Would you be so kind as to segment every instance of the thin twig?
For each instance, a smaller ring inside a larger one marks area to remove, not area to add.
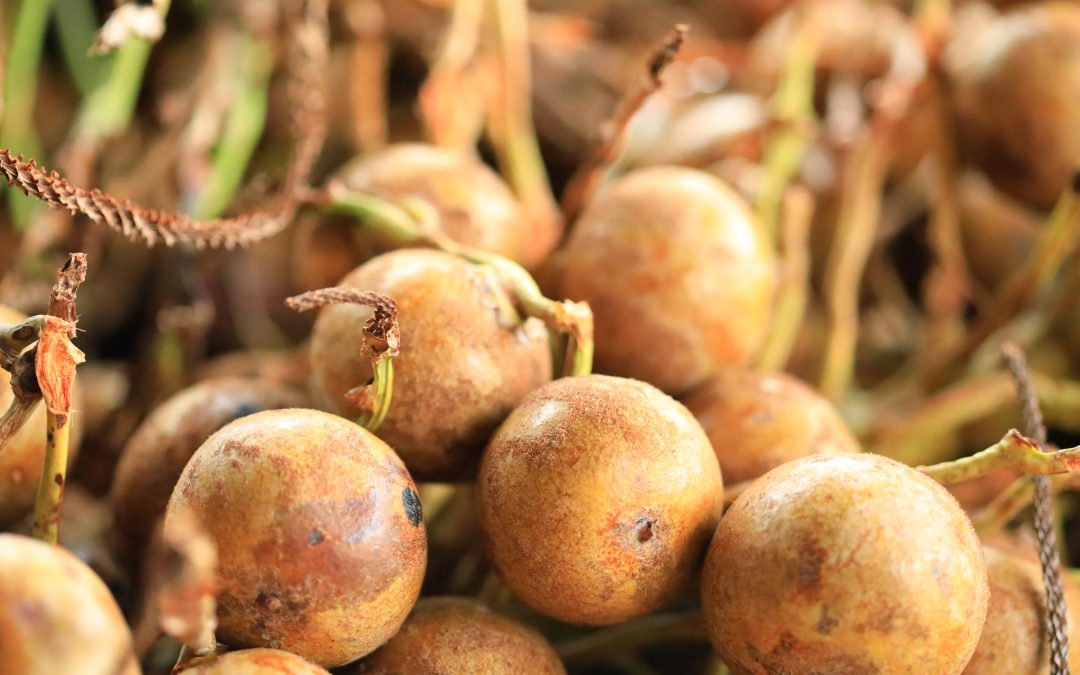
[[[933,465],[916,467],[919,471],[943,484],[952,484],[976,479],[1000,469],[1010,469],[1033,475],[1043,475],[1069,473],[1080,470],[1080,447],[1065,449],[1053,452],[1044,452],[1036,442],[1021,435],[1014,429],[1008,432],[1003,439],[989,448],[963,458]]]

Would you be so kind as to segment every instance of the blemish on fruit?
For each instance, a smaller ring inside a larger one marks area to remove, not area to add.
[[[643,543],[652,539],[654,535],[653,528],[653,521],[645,519],[640,519],[637,524],[636,531],[637,529],[637,541]]]
[[[325,540],[325,536],[323,532],[317,528],[313,528],[309,535],[308,541],[310,546],[315,546],[324,542]]]
[[[422,520],[422,506],[418,496],[411,488],[407,487],[402,490],[402,497],[407,517],[414,526],[419,526]]]

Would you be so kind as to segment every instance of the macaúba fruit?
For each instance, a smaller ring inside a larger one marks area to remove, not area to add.
[[[57,675],[63,673],[78,673],[82,675],[137,675],[140,671],[132,646],[132,637],[121,612],[105,583],[81,561],[64,548],[19,535],[0,533],[0,671],[20,675]]]
[[[32,510],[37,489],[38,479],[42,470],[46,444],[46,412],[44,404],[39,403],[27,421],[0,452],[0,528],[9,527]],[[77,454],[82,434],[83,420],[79,412],[81,392],[76,378],[69,448],[69,466],[73,463]],[[10,373],[0,368],[0,414],[9,407],[14,398],[10,385]],[[0,324],[14,324],[25,320],[28,316],[0,304]]]
[[[339,285],[380,292],[396,300],[401,334],[399,355],[394,358],[393,396],[388,415],[376,433],[396,450],[417,480],[463,480],[474,476],[484,445],[492,432],[527,393],[551,379],[552,367],[546,328],[536,318],[508,323],[499,308],[509,301],[498,282],[475,265],[453,255],[431,250],[405,249],[378,256],[347,275]],[[363,330],[372,310],[361,305],[343,304],[323,307],[314,326],[310,348],[313,388],[323,407],[344,416],[356,417],[359,411],[346,400],[345,392],[368,383],[373,374],[370,361],[362,355]]]
[[[1049,209],[1070,184],[1080,164],[1080,97],[1075,95],[1080,88],[1080,6],[1073,2],[1046,2],[1015,8],[984,24],[963,32],[949,44],[945,61],[950,78],[951,99],[958,122],[956,126],[962,144],[973,163],[1003,191],[1027,203]]]
[[[254,648],[194,659],[189,666],[181,667],[180,673],[187,675],[329,675],[328,671],[294,654],[276,649]]]
[[[172,490],[191,456],[210,435],[232,420],[263,410],[296,407],[303,404],[303,396],[285,386],[250,378],[225,377],[201,382],[179,392],[156,407],[131,436],[119,459],[110,495],[116,523],[131,553],[137,554],[149,540],[158,521],[164,514]]]
[[[438,212],[442,229],[455,241],[507,257],[530,269],[535,268],[546,258],[556,243],[558,232],[543,232],[542,225],[532,222],[501,178],[475,155],[452,149],[417,143],[394,144],[374,153],[357,158],[341,169],[337,177],[346,188],[398,203],[407,198],[425,199]]]
[[[599,375],[561,378],[531,393],[497,430],[484,455],[476,485],[479,518],[488,556],[503,582],[524,602],[542,613],[569,623],[596,625],[611,624],[644,615],[669,603],[697,572],[722,506],[722,478],[714,453],[701,426],[683,406],[645,382]]]
[[[595,317],[596,363],[598,371],[646,381],[671,394],[683,393],[715,373],[721,366],[745,364],[759,346],[768,324],[776,274],[772,249],[764,230],[743,199],[723,182],[699,170],[670,167],[653,167],[633,171],[602,190],[574,226],[568,244],[560,256],[562,297],[589,302]]]
[[[734,673],[959,673],[969,660],[979,640],[990,594],[981,546],[966,515],[943,487],[907,466],[881,456],[866,454],[814,455],[782,465],[758,479],[727,509],[709,549],[702,577],[701,600],[707,631],[713,646]]]
[[[702,425],[717,455],[725,481],[729,484],[753,479],[786,462],[813,454],[860,451],[860,446],[832,404],[803,382],[785,373],[764,373],[734,367],[724,369],[684,399],[684,403]]]
[[[489,675],[564,675],[566,671],[554,649],[540,633],[506,617],[499,616],[471,599],[448,597],[431,597],[420,600],[396,636],[358,665],[355,671],[356,675],[431,675],[477,673]]]
[[[175,512],[189,509],[215,541],[219,555],[218,638],[230,646],[282,648],[328,668],[346,664],[374,650],[396,632],[417,599],[425,570],[427,546],[420,504],[412,478],[390,447],[358,425],[325,412],[297,409],[258,412],[234,421],[211,436],[194,454],[176,485],[166,513],[165,528],[168,532]]]

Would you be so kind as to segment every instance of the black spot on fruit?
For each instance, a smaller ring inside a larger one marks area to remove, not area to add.
[[[309,535],[309,545],[314,546],[320,544],[325,540],[325,536],[322,531],[314,527],[311,531]]]
[[[414,526],[418,526],[422,519],[422,506],[418,496],[411,488],[405,487],[402,492],[402,497],[407,517]]]

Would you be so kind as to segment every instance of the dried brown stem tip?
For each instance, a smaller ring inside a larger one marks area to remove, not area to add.
[[[664,40],[654,51],[649,60],[649,73],[654,82],[656,87],[660,86],[659,76],[674,59],[686,38],[689,28],[688,24],[676,24],[672,31],[666,36]]]
[[[371,307],[375,311],[366,323],[364,331],[365,340],[363,348],[367,358],[376,359],[386,351],[392,356],[397,356],[400,343],[400,330],[398,322],[397,305],[393,298],[378,292],[341,287],[334,287],[307,292],[287,299],[286,303],[292,310],[300,312],[314,310],[328,305],[346,303],[359,304]]]

